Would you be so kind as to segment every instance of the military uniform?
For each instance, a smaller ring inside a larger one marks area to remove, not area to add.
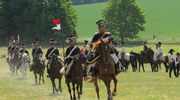
[[[172,49],[170,49],[169,52],[170,53],[168,57],[169,59],[169,65],[170,71],[169,72],[169,76],[171,79],[171,74],[173,70],[174,72],[175,77],[177,77],[176,68],[176,58],[173,54],[174,50]]]
[[[67,75],[71,68],[74,62],[73,60],[76,56],[77,58],[80,53],[80,51],[79,47],[76,46],[76,36],[72,35],[70,37],[66,39],[66,41],[70,46],[66,49],[65,56],[65,66],[61,69],[60,73],[66,75]]]
[[[57,56],[61,55],[59,53],[59,52],[58,48],[52,48],[52,47],[48,49],[46,55],[46,59],[48,59],[49,60],[51,56],[55,54]]]
[[[26,53],[28,56],[29,54],[28,50],[24,49],[21,49],[20,51],[21,55],[22,53]]]
[[[177,77],[179,77],[180,64],[180,54],[178,52],[177,54],[176,60],[177,64],[176,62],[177,70]]]
[[[37,56],[41,54],[42,56],[43,54],[43,52],[41,48],[40,47],[32,49],[32,54],[33,58],[39,57]]]

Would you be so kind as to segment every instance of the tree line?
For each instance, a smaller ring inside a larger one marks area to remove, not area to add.
[[[34,40],[38,36],[39,40],[46,41],[50,38],[62,38],[62,34],[66,34],[65,37],[69,36],[71,34],[75,33],[76,31],[75,29],[77,21],[75,20],[77,19],[75,11],[72,7],[71,5],[72,5],[70,0],[0,0],[0,37],[1,41],[4,41],[9,39],[11,35],[15,35],[16,36],[19,34],[21,41],[26,42],[28,42]],[[56,18],[61,18],[61,24],[62,30],[60,31],[51,30],[52,26],[53,28],[54,26],[51,21],[53,19],[58,19]],[[58,39],[61,40],[63,39]]]

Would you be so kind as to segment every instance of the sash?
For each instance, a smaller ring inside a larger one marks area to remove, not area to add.
[[[48,57],[50,57],[50,55],[58,48],[54,48],[49,54]]]
[[[72,53],[77,47],[75,46],[70,52],[66,58],[69,58]]]

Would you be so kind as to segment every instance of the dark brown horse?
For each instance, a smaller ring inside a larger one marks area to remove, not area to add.
[[[116,78],[115,68],[113,60],[110,55],[110,47],[108,43],[106,43],[100,42],[97,47],[97,52],[99,53],[100,57],[96,62],[96,66],[98,70],[98,77],[97,79],[97,77],[95,78],[94,78],[93,82],[95,86],[98,99],[98,100],[100,99],[99,92],[98,79],[99,77],[99,80],[100,79],[104,82],[107,89],[108,99],[108,100],[112,100],[114,98],[112,97],[116,95],[117,87],[117,82],[118,82]],[[113,79],[114,83],[114,89],[112,93],[111,91],[110,84]]]
[[[139,54],[140,53],[136,53],[132,51],[131,52],[130,54],[134,55],[138,61],[139,65],[139,73],[142,66],[143,72],[145,72],[144,64],[147,63],[149,63],[151,65],[152,73],[154,71],[153,68],[153,57],[151,55],[147,55],[142,52]]]
[[[78,59],[76,56],[73,60],[73,64],[69,72],[65,77],[66,79],[66,83],[68,87],[68,90],[70,95],[70,99],[72,100],[76,100],[76,91],[77,89],[78,99],[79,100],[80,100],[80,95],[82,94],[83,80],[83,66],[82,68],[83,58],[84,58],[83,55],[80,55]],[[72,96],[70,83],[72,84],[73,96]]]
[[[60,73],[60,69],[63,67],[62,63],[58,57],[57,55],[52,55],[52,56],[48,62],[47,67],[48,74],[51,81],[52,82],[53,92],[54,93],[59,91],[62,92],[62,88],[61,84],[62,76]],[[55,79],[58,79],[59,83],[59,88],[58,89],[56,88]]]
[[[165,67],[165,72],[168,72],[168,56],[165,56],[165,60],[163,61],[159,60],[155,61],[153,60],[154,71],[157,71],[155,72],[159,71],[159,67],[161,63],[163,63]],[[153,57],[155,52],[150,48],[147,50],[146,50],[145,54],[149,56],[152,56]]]
[[[37,84],[37,78],[39,74],[39,84],[41,84],[41,79],[44,84],[44,74],[45,66],[46,66],[44,61],[42,60],[40,56],[37,57],[36,56],[33,60],[33,65],[31,67],[30,71],[33,71],[35,78],[35,84]]]

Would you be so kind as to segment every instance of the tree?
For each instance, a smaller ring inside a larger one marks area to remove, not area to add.
[[[74,9],[72,8],[70,0],[21,0],[4,0],[2,10],[0,7],[0,15],[3,17],[0,17],[0,22],[2,23],[0,27],[0,30],[3,30],[3,33],[8,35],[12,33],[10,32],[13,32],[20,35],[24,40],[33,40],[36,38],[34,37],[39,37],[40,40],[42,40],[46,41],[51,38],[56,38],[60,40],[62,40],[63,39],[59,39],[62,33],[66,34],[67,37],[75,31],[76,23],[76,14]],[[56,19],[61,17],[62,23],[61,22],[62,27],[61,34],[54,30],[50,29],[54,26],[51,22],[52,19]]]
[[[116,38],[114,39],[118,40],[121,39],[121,41],[124,41],[126,39],[132,39],[137,37],[137,35],[140,31],[144,31],[144,29],[145,29],[143,25],[145,24],[145,18],[142,9],[138,7],[135,0],[110,0],[108,1],[108,5],[103,11],[103,16],[108,20],[108,24],[107,26],[108,30],[114,34]]]

